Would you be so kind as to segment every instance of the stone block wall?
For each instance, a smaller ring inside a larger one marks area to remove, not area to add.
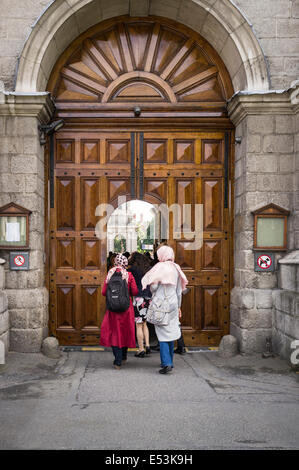
[[[273,291],[273,348],[275,352],[285,359],[289,360],[292,352],[291,345],[292,341],[299,340],[299,250],[295,250],[287,255],[279,261],[279,289]]]
[[[274,203],[287,209],[291,212],[288,222],[288,239],[287,244],[288,250],[293,250],[298,242],[296,230],[295,205],[294,193],[296,177],[295,170],[295,140],[294,133],[296,122],[296,115],[291,105],[290,97],[287,93],[281,94],[270,93],[262,98],[257,95],[241,95],[239,99],[239,111],[235,114],[236,108],[229,108],[233,119],[236,123],[236,136],[242,139],[241,144],[237,144],[235,150],[235,245],[234,286],[231,296],[231,334],[235,335],[239,340],[241,352],[249,353],[256,352],[262,352],[265,348],[266,337],[272,336],[273,289],[278,289],[278,260],[285,254],[281,252],[275,253],[275,272],[254,272],[254,261],[253,241],[254,233],[254,218],[251,212],[270,203]]]
[[[295,181],[294,172],[295,168],[294,147],[294,114],[271,115],[261,115],[256,116],[248,116],[246,124],[247,126],[247,148],[243,178],[245,182],[245,203],[247,212],[249,212],[271,202],[287,209],[291,211],[291,215],[288,220],[288,249],[293,250],[295,245],[294,228],[293,208],[294,186]]]
[[[235,180],[235,265],[234,278],[235,284],[231,297],[231,331],[239,340],[241,351],[249,353],[264,350],[266,336],[271,336],[273,324],[276,332],[283,331],[278,328],[291,315],[286,309],[288,294],[278,294],[278,273],[254,273],[253,232],[253,218],[251,211],[271,202],[275,203],[291,211],[288,229],[288,250],[299,249],[299,115],[292,109],[288,92],[257,95],[242,106],[240,112],[229,107],[229,114],[236,127],[236,136],[242,138],[241,145],[236,145]],[[9,100],[8,94],[3,100],[0,92],[0,206],[14,202],[31,210],[30,223],[30,271],[10,271],[6,262],[5,267],[5,293],[2,298],[7,299],[10,319],[10,350],[29,352],[39,351],[42,339],[47,335],[48,309],[48,295],[44,282],[44,158],[38,139],[38,111],[32,94],[30,106],[14,103],[13,99],[17,100],[17,94]],[[299,75],[299,0],[232,0],[250,22],[266,56],[272,89],[288,88]],[[0,78],[9,90],[14,90],[17,66],[26,38],[31,32],[32,25],[52,1],[48,0],[1,0],[2,13],[0,21]],[[123,13],[129,13],[128,4],[132,14],[146,14],[148,7],[143,10],[138,1],[98,0],[95,4],[99,19]],[[49,52],[54,54],[68,46],[64,32],[71,27],[79,33],[86,29],[86,11],[83,7],[76,16],[66,22],[55,39],[55,45]],[[240,69],[241,57],[234,57],[230,34],[226,33],[225,37],[217,36],[220,55],[235,68],[235,75]],[[159,5],[160,11],[166,16],[171,14],[170,9],[183,5],[179,0],[148,1],[141,5]],[[194,18],[188,9],[181,8],[180,13],[188,24],[204,23],[204,17]],[[7,326],[8,314],[2,315],[1,310],[7,304],[0,299],[0,336]],[[68,10],[78,4],[81,0],[55,0],[56,4]],[[214,32],[214,21],[202,25],[202,33],[208,37],[208,29]],[[245,38],[250,27],[244,21],[241,27]],[[222,2],[215,0],[202,0],[207,4],[219,4],[220,12]],[[2,251],[0,256],[8,262],[8,252]],[[50,64],[43,64],[45,74],[50,71]],[[48,122],[53,112],[53,108],[44,121]],[[278,252],[275,264],[277,269],[277,263],[282,254]],[[285,320],[280,314],[272,312],[286,312]]]
[[[295,160],[294,177],[294,216],[293,220],[294,226],[294,247],[296,250],[299,249],[299,113],[297,113],[294,119],[294,156]],[[299,11],[299,6],[298,9]]]
[[[234,0],[234,2],[248,19],[252,25],[260,42],[269,66],[271,89],[284,89],[289,88],[292,82],[298,79],[299,73],[299,0]]]
[[[0,250],[0,256],[6,260],[5,267],[5,296],[7,300],[10,320],[10,351],[35,352],[40,350],[42,339],[47,336],[48,320],[48,293],[45,287],[44,270],[44,217],[45,213],[44,196],[44,152],[39,142],[38,127],[38,120],[36,116],[5,115],[0,117],[1,121],[0,150],[0,206],[13,202],[33,212],[29,217],[29,271],[13,271],[9,269],[9,251]],[[5,315],[8,319],[8,311]],[[2,330],[0,325],[0,336]]]
[[[5,291],[5,275],[4,266],[5,260],[0,257],[0,340],[4,343],[6,353],[9,349],[9,321],[8,302],[7,295]]]
[[[1,0],[0,36],[0,76],[4,83],[6,90],[14,90],[16,72],[17,68],[17,61],[24,46],[25,41],[31,31],[31,27],[44,10],[46,6],[53,2],[46,0],[17,0]]]
[[[264,51],[268,64],[272,89],[279,89],[288,88],[294,80],[298,78],[299,70],[299,41],[298,34],[299,12],[299,0],[234,0],[233,2],[251,23]],[[22,51],[25,41],[31,30],[33,24],[42,13],[53,1],[47,0],[1,0],[2,12],[0,22],[0,77],[4,81],[6,90],[14,90],[18,58]],[[178,2],[174,0],[168,1],[159,0],[159,10],[164,17],[171,13],[172,5],[176,6]],[[102,11],[105,18],[105,11],[109,5],[112,13],[119,14],[119,7],[113,7],[112,3],[105,0],[99,0],[97,15]],[[133,1],[130,9],[137,13],[143,14],[143,10],[137,8],[138,2]],[[230,57],[230,44],[226,43],[223,53]],[[70,7],[80,0],[64,0]],[[194,23],[203,22],[203,18],[192,19]],[[182,14],[188,17],[188,7]],[[82,24],[84,24],[84,8],[82,14]],[[129,9],[125,9],[124,14],[129,13]],[[78,27],[75,21],[72,28]],[[212,4],[217,2],[208,0]],[[224,43],[223,38],[219,39]],[[236,58],[232,59],[236,62]]]

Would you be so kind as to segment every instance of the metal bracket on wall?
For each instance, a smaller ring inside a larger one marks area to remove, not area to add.
[[[228,208],[228,204],[229,176],[229,133],[225,131],[225,139],[224,146],[225,144],[224,153],[224,208]]]
[[[49,135],[50,142],[49,149],[50,169],[50,173],[49,177],[50,181],[50,208],[54,208],[54,133],[53,133]]]
[[[131,182],[131,198],[134,199],[135,197],[135,134],[133,131],[131,134],[131,176],[130,174]]]
[[[144,154],[143,156],[144,148],[144,134],[142,133],[140,133],[139,150],[140,150],[139,155],[139,172],[140,170],[139,179],[139,187],[140,185],[139,192],[139,196],[142,201],[143,199],[144,187],[144,170],[143,166],[144,162]]]

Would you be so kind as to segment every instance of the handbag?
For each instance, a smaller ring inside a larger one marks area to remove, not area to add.
[[[164,298],[159,298],[155,295],[152,300],[147,310],[146,319],[148,322],[158,326],[167,326],[170,320],[169,316],[171,310],[169,301],[166,292],[165,285],[164,288]]]

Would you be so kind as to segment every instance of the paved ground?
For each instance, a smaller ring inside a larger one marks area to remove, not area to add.
[[[175,369],[172,375],[161,376],[157,371],[159,367],[159,353],[152,353],[151,358],[137,359],[130,352],[128,363],[119,371],[112,369],[112,352],[63,352],[60,361],[49,359],[40,354],[25,354],[9,353],[7,364],[0,367],[0,449],[175,449],[184,450],[207,449],[299,449],[299,374],[290,370],[287,363],[277,358],[263,359],[259,356],[248,357],[239,355],[229,360],[220,359],[216,351],[196,352],[175,358]]]

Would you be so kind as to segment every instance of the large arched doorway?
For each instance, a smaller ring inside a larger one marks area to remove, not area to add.
[[[190,289],[183,301],[183,325],[186,345],[218,346],[221,337],[229,332],[229,293],[231,288],[233,172],[233,127],[227,117],[226,101],[232,94],[231,80],[219,56],[205,40],[191,30],[173,21],[155,17],[137,18],[121,17],[103,23],[84,33],[62,54],[53,71],[48,85],[56,104],[56,117],[65,119],[65,127],[53,137],[50,147],[50,208],[49,227],[50,235],[50,331],[64,344],[97,344],[105,306],[100,289],[105,278],[107,249],[106,241],[97,236],[96,229],[100,214],[99,205],[106,204],[116,208],[120,197],[143,200],[169,208],[174,205],[191,208],[189,226],[184,218],[176,225],[171,211],[167,241],[175,250],[177,262],[182,266],[189,280]],[[195,249],[189,248],[201,227],[196,224],[196,205],[203,206],[203,243]]]

